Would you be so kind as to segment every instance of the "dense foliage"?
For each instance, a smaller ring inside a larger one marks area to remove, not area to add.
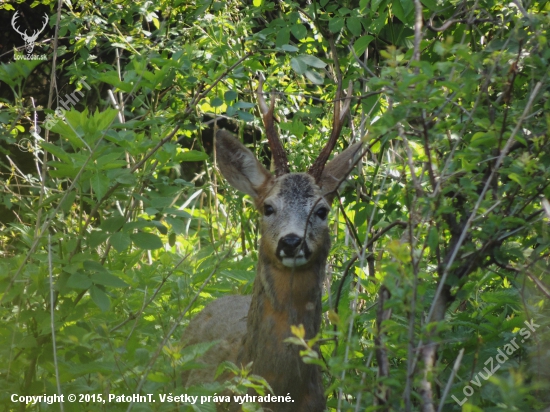
[[[214,118],[231,128],[267,163],[269,158],[256,106],[257,71],[266,75],[265,91],[274,93],[281,132],[293,171],[306,171],[329,136],[336,90],[352,84],[351,112],[336,150],[362,138],[368,153],[342,188],[331,215],[334,238],[326,287],[321,352],[329,409],[341,411],[497,411],[504,410],[537,411],[550,406],[549,384],[550,212],[550,45],[549,1],[440,0],[203,1],[136,0],[60,2],[38,0],[0,4],[9,44],[3,44],[0,83],[0,404],[2,410],[59,410],[59,405],[13,403],[10,395],[75,394],[173,394],[212,395],[221,386],[182,388],[180,377],[208,347],[186,347],[180,342],[189,320],[211,300],[229,293],[250,293],[257,258],[258,218],[249,199],[230,188],[217,171],[212,151]],[[102,404],[89,395],[86,404],[64,402],[63,410],[214,410],[213,403],[191,405],[182,401]],[[9,25],[16,10],[23,16],[17,23],[29,33],[40,27],[45,12],[50,22],[37,40],[33,54],[46,54],[47,60],[14,60],[25,52],[23,39]]]

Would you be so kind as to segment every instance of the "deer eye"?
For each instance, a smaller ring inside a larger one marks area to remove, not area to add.
[[[265,216],[269,216],[276,212],[275,211],[274,208],[270,205],[264,205],[264,214]]]
[[[328,209],[324,207],[320,207],[315,213],[321,220],[325,220],[328,214]]]

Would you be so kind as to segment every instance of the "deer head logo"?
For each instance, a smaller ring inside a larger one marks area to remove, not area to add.
[[[20,31],[16,25],[17,23],[16,21],[18,17],[18,10],[14,15],[11,22],[13,28],[17,33],[21,35],[22,39],[26,42],[25,43],[26,54],[31,54],[34,48],[35,42],[39,34],[42,33],[48,23],[48,17],[46,13],[44,15],[44,22],[42,28],[39,30],[35,30],[31,36],[27,35],[26,30],[23,32]]]

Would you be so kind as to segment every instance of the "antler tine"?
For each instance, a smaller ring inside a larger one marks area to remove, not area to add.
[[[326,163],[335,145],[343,127],[345,119],[349,111],[351,103],[351,97],[353,89],[353,83],[350,81],[348,85],[347,94],[345,100],[342,96],[341,84],[338,84],[335,102],[333,120],[333,127],[328,142],[322,150],[312,166],[310,168],[308,172],[311,175],[315,178],[316,182],[319,182]]]
[[[277,177],[290,172],[287,157],[274,124],[274,119],[273,112],[274,114],[275,94],[272,93],[269,109],[266,103],[263,94],[263,87],[264,79],[261,73],[259,75],[259,83],[257,93],[257,97],[268,141],[273,155],[273,159],[275,166],[275,173]]]
[[[42,17],[44,17],[44,23],[41,29],[40,30],[41,33],[47,25],[49,21],[48,15],[46,14]]]
[[[19,14],[18,16],[19,11],[15,11],[17,12],[13,15],[11,23],[12,23],[12,26],[16,32],[22,36],[26,36],[26,31],[25,29],[25,33],[22,33],[16,26],[17,23],[16,22],[19,16]]]

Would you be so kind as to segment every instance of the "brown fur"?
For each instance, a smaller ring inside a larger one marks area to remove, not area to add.
[[[218,165],[225,178],[237,189],[253,197],[257,208],[262,215],[266,204],[274,208],[274,213],[262,217],[257,275],[251,302],[246,318],[246,333],[243,329],[244,302],[242,297],[225,297],[223,304],[213,303],[191,322],[184,338],[189,343],[203,342],[221,339],[220,344],[207,353],[204,360],[212,366],[205,371],[185,376],[183,381],[186,386],[212,379],[216,364],[224,360],[230,360],[242,365],[252,362],[252,373],[265,378],[277,396],[290,395],[294,402],[264,404],[267,410],[282,412],[322,412],[326,405],[319,366],[305,364],[299,355],[300,347],[283,341],[291,336],[290,325],[304,325],[307,339],[312,339],[320,332],[322,287],[330,244],[327,221],[316,214],[320,207],[329,209],[335,190],[351,169],[351,163],[361,144],[353,145],[327,165],[318,186],[310,175],[302,173],[291,173],[275,178],[256,160],[252,153],[230,134],[222,130],[218,132],[216,146]],[[300,247],[304,256],[298,265],[296,257],[285,260],[286,252],[282,252],[279,243],[290,234],[301,238]],[[238,410],[239,405],[229,405],[230,410]],[[238,343],[238,334],[242,334],[242,343]],[[226,332],[229,324],[232,333]],[[236,307],[230,307],[233,300]]]

